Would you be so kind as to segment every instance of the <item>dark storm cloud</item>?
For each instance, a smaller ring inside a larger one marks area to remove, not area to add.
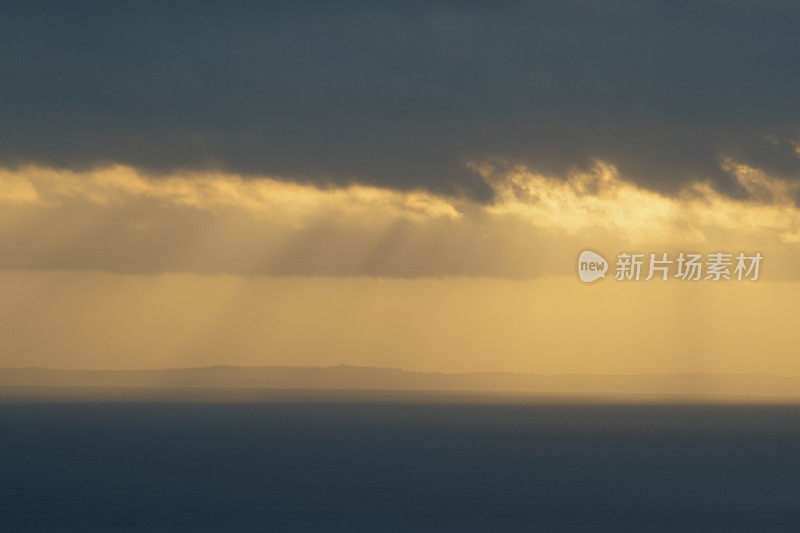
[[[654,189],[671,190],[689,177],[721,180],[720,157],[729,156],[784,177],[799,172],[795,145],[800,127],[800,2],[566,2],[523,3],[389,3],[299,2],[266,4],[109,2],[23,3],[5,6],[0,22],[0,161],[6,164],[23,161],[78,167],[113,161],[155,170],[216,167],[240,173],[281,175],[293,179],[338,182],[356,181],[401,188],[425,187],[432,190],[486,197],[489,189],[462,165],[466,159],[503,158],[557,173],[600,157],[618,165],[624,174]]]

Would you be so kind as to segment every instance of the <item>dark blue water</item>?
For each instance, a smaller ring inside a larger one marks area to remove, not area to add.
[[[649,405],[555,401],[493,403],[464,397],[371,399],[365,396],[348,397],[330,394],[237,402],[123,401],[6,399],[0,403],[0,528],[4,531],[94,530],[109,531],[229,531],[262,530],[318,531],[462,531],[466,530],[611,531],[629,530],[744,531],[796,530],[800,524],[800,406]]]

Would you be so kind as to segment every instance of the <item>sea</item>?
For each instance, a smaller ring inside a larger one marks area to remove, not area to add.
[[[755,402],[683,397],[592,397],[379,391],[20,389],[0,389],[0,531],[416,531],[798,531],[800,527],[800,405],[781,401]]]

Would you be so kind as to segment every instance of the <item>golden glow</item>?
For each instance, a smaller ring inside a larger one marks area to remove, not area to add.
[[[505,371],[555,373],[674,373],[691,372],[800,374],[796,348],[800,340],[794,310],[800,295],[800,283],[761,282],[743,285],[660,283],[582,285],[571,278],[546,278],[535,280],[497,280],[461,278],[408,280],[364,278],[272,278],[248,279],[235,276],[200,276],[191,274],[129,275],[88,272],[35,273],[7,271],[0,274],[0,309],[2,366],[42,366],[76,368],[151,368],[234,364],[327,365],[346,364],[398,367],[422,371]]]
[[[774,239],[791,244],[800,240],[800,211],[793,202],[800,186],[769,176],[763,172],[728,160],[722,166],[747,195],[742,200],[723,195],[704,182],[692,182],[673,197],[647,190],[621,178],[615,167],[599,160],[591,171],[577,171],[563,177],[545,176],[520,166],[469,163],[468,167],[482,176],[495,192],[495,200],[487,205],[460,199],[439,196],[422,191],[405,192],[357,185],[321,188],[267,177],[248,179],[218,172],[180,173],[162,177],[150,177],[132,168],[119,165],[80,172],[33,166],[0,170],[0,203],[11,204],[65,205],[72,201],[87,201],[114,210],[134,202],[149,202],[162,208],[188,207],[222,216],[242,214],[284,225],[305,226],[326,219],[350,218],[362,225],[401,218],[423,220],[441,218],[457,220],[467,215],[483,224],[492,224],[492,219],[515,217],[534,227],[553,232],[572,234],[603,229],[631,243],[670,240],[705,242],[710,234],[719,230]]]
[[[492,203],[366,186],[318,187],[269,178],[253,179],[210,172],[153,177],[123,166],[77,172],[32,166],[0,172],[0,366],[127,368],[236,364],[332,365],[342,363],[440,371],[506,370],[551,373],[749,372],[800,373],[794,348],[800,339],[792,321],[800,289],[800,212],[793,200],[797,186],[728,160],[724,167],[744,194],[739,199],[719,193],[709,183],[695,182],[673,196],[650,191],[622,178],[613,166],[599,161],[592,170],[556,177],[506,165],[471,164],[496,193]],[[760,281],[750,284],[613,283],[582,286],[574,277],[576,253],[589,246],[611,258],[619,251],[760,251],[765,258]]]
[[[498,174],[491,165],[477,165],[473,167],[491,183],[500,200],[490,208],[493,213],[520,216],[535,226],[571,233],[604,228],[633,243],[669,240],[684,242],[706,242],[708,233],[720,230],[748,235],[756,234],[786,242],[796,242],[800,236],[800,210],[794,205],[793,196],[799,189],[797,185],[769,176],[758,170],[726,161],[724,167],[748,194],[748,198],[741,200],[722,195],[707,183],[695,182],[688,185],[675,198],[645,190],[621,179],[615,168],[607,163],[597,162],[592,172],[576,172],[561,180],[534,173],[521,166]]]
[[[227,174],[206,172],[155,177],[145,175],[130,167],[116,165],[110,167],[79,172],[36,166],[28,166],[16,170],[0,169],[0,202],[39,202],[45,205],[62,204],[72,199],[81,199],[106,206],[112,206],[138,199],[147,199],[168,205],[185,206],[214,212],[233,210],[260,217],[267,217],[287,223],[302,223],[327,210],[354,216],[370,216],[375,209],[383,216],[430,217],[441,216],[455,218],[461,216],[451,204],[430,194],[420,191],[408,193],[357,185],[325,189],[267,178],[249,179]]]

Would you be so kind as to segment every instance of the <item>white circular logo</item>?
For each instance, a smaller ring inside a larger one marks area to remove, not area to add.
[[[602,256],[592,251],[586,250],[580,253],[578,260],[578,275],[582,282],[589,283],[605,277],[608,268],[608,263]]]

